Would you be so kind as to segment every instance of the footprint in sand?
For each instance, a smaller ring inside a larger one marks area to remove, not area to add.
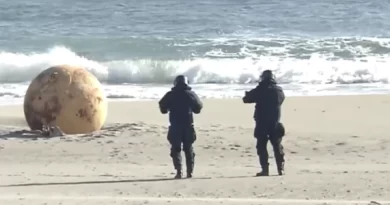
[[[336,143],[336,146],[343,146],[347,144],[346,142],[340,142]]]
[[[359,138],[359,136],[351,136],[351,138]]]
[[[206,145],[208,146],[203,146],[203,149],[212,149],[214,147],[210,145]]]

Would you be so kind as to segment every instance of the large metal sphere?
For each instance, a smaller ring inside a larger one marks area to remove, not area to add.
[[[83,68],[64,65],[48,68],[40,73],[31,83],[28,88],[24,100],[24,112],[27,123],[32,130],[41,130],[43,125],[58,126],[65,134],[80,134],[89,133],[101,129],[106,119],[108,106],[106,98],[102,91],[101,85],[96,77]]]

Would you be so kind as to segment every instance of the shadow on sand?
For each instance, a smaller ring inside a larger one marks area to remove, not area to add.
[[[16,184],[4,185],[0,185],[0,187],[13,187],[32,186],[49,186],[68,185],[73,185],[100,184],[119,183],[134,183],[151,182],[155,182],[181,180],[185,180],[186,178],[179,179],[169,178],[155,178],[153,179],[144,179],[124,180],[117,180],[97,181],[89,181],[69,182],[58,182],[40,183],[36,183]],[[196,177],[189,179],[191,180],[208,179],[212,179],[207,177],[194,178]]]
[[[4,185],[0,185],[0,187],[13,187],[34,186],[51,186],[72,185],[80,185],[95,184],[126,183],[132,183],[153,182],[169,181],[186,180],[190,180],[221,179],[233,179],[254,178],[263,178],[265,177],[247,176],[223,176],[219,177],[194,177],[190,179],[184,178],[180,179],[168,178],[160,178],[142,179],[122,180],[118,180],[96,181],[89,181],[67,182],[58,182],[38,183],[34,183],[16,184]],[[271,175],[268,177],[274,177],[280,175]]]

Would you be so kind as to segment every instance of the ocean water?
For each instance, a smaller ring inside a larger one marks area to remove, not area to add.
[[[313,1],[309,0],[194,0],[190,1],[170,0],[115,0],[111,1],[95,0],[86,1],[66,0],[18,0],[12,1],[0,0],[0,104],[21,103],[30,81],[43,70],[57,64],[67,64],[83,66],[97,76],[102,83],[107,96],[112,99],[128,99],[135,100],[160,98],[172,85],[173,78],[178,74],[187,75],[195,91],[203,98],[234,98],[241,97],[245,91],[255,86],[259,75],[265,69],[273,70],[278,81],[289,96],[312,95],[334,95],[390,93],[390,1],[336,0]]]

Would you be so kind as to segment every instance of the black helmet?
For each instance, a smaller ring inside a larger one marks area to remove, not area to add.
[[[271,70],[267,70],[263,71],[260,77],[260,79],[261,81],[274,79],[274,76]]]
[[[188,83],[188,78],[186,76],[182,75],[178,75],[175,79],[174,82],[174,86],[181,85],[188,85],[189,81]]]

